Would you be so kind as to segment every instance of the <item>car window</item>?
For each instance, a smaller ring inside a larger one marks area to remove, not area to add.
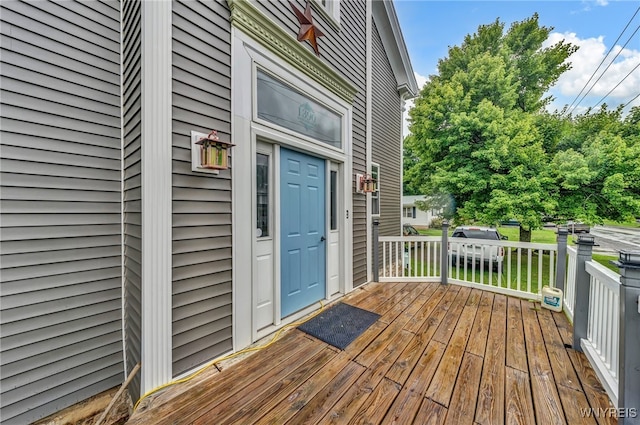
[[[453,237],[462,237],[462,238],[466,237],[463,232],[454,232],[452,236]]]
[[[487,231],[470,229],[468,230],[464,230],[464,233],[467,238],[475,239],[498,240],[500,239],[496,231]]]

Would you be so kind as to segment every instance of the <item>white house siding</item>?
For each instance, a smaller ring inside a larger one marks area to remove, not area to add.
[[[411,196],[402,196],[403,210],[403,218],[402,216],[403,223],[405,223],[417,226],[428,226],[434,218],[438,217],[439,211],[435,211],[436,214],[433,214],[433,210],[424,211],[420,209],[416,206],[416,201],[421,200],[425,200],[425,195],[413,195]],[[411,208],[415,216],[409,217],[404,216],[404,208]]]
[[[380,164],[380,218],[379,231],[381,236],[396,236],[400,234],[401,224],[401,181],[402,177],[401,162],[401,99],[397,89],[397,83],[375,23],[373,29],[373,97],[372,114],[373,118],[372,151],[372,162]]]
[[[123,375],[121,303],[120,52],[120,4],[116,2],[32,2],[4,1],[0,3],[1,35],[1,127],[2,215],[1,340],[1,415],[3,424],[28,423],[121,383]]]
[[[125,329],[126,364],[127,372],[131,371],[137,363],[141,361],[142,265],[141,177],[141,16],[141,2],[128,1],[123,3],[122,17],[123,21],[123,79],[123,135],[124,141],[123,159],[124,183],[123,187],[124,207],[124,287],[125,307],[124,311]],[[134,401],[140,396],[140,374],[137,374],[128,388]]]
[[[173,158],[173,233],[172,301],[173,305],[173,374],[177,375],[232,349],[232,299],[231,198],[231,170],[222,171],[217,175],[191,172],[190,134],[192,130],[207,133],[215,129],[222,140],[229,140],[231,128],[231,29],[227,4],[223,1],[178,1],[173,3],[172,30],[173,43],[172,68],[173,81],[172,134]]]
[[[352,129],[352,173],[366,173],[366,6],[365,1],[340,1],[340,30],[326,22],[316,10],[312,11],[314,21],[325,35],[318,39],[321,59],[330,65],[357,89],[353,104]],[[366,195],[355,193],[355,178],[351,176],[353,180],[353,211],[349,211],[353,219],[353,287],[366,283],[367,277],[366,244],[367,233],[366,218]],[[259,2],[257,5],[262,12],[290,32],[296,38],[299,28],[299,23],[288,2]],[[304,10],[306,2],[298,0],[293,2],[299,10]],[[305,46],[312,51],[311,47],[305,42]]]

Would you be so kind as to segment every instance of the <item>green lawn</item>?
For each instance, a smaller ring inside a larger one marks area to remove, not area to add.
[[[552,229],[541,229],[532,231],[532,243],[548,243],[552,244],[556,243],[556,232]],[[519,241],[519,228],[508,226],[506,227],[502,226],[497,228],[501,235],[507,236],[509,241]],[[442,229],[430,229],[417,229],[421,236],[442,236]],[[449,234],[453,233],[453,228],[450,228]]]

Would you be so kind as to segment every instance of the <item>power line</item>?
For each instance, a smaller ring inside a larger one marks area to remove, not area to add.
[[[623,105],[622,108],[623,109],[627,107],[629,105],[636,99],[639,97],[640,97],[640,91],[637,95]]]
[[[640,63],[639,63],[615,86],[603,97],[592,107],[594,108],[596,107],[607,97],[627,78],[637,69],[640,67]]]
[[[596,80],[578,102],[575,106],[573,110],[575,110],[579,105],[591,91],[604,75],[614,62],[616,58],[620,55],[626,46],[640,29],[640,24],[618,52]]]
[[[638,8],[628,22],[625,27],[614,42],[611,47],[598,66],[594,71],[590,77],[576,97],[572,102],[570,106],[565,110],[568,114],[572,107],[591,81],[606,59],[615,47],[617,42],[618,42],[640,10],[640,6]],[[591,89],[590,89],[580,101],[576,106],[576,109],[579,104],[586,96]],[[606,68],[601,75],[600,79],[606,70]],[[592,87],[597,83],[597,80]],[[625,47],[626,45],[629,41],[626,42]],[[637,31],[639,29],[636,29],[636,33]],[[613,60],[615,60],[615,56],[614,58]]]

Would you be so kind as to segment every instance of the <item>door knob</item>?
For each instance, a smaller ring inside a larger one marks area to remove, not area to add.
[[[326,240],[324,236],[322,236],[320,240],[322,242]]]

